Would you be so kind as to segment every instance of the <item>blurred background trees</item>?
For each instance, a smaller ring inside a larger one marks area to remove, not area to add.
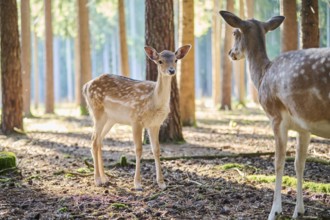
[[[85,113],[83,100],[81,96],[81,87],[83,83],[103,73],[110,73],[128,75],[135,79],[146,79],[146,58],[143,48],[145,44],[145,0],[79,0],[73,1],[55,0],[31,0],[27,1],[17,0],[18,22],[21,51],[22,77],[23,81],[24,115],[58,112],[60,106],[80,107],[81,113]],[[220,18],[218,11],[231,7],[233,12],[242,17],[266,20],[281,13],[287,17],[281,28],[267,34],[267,48],[268,54],[271,60],[282,51],[305,47],[305,37],[309,42],[315,42],[312,46],[330,47],[330,8],[328,0],[296,1],[272,0],[197,0],[191,1],[173,0],[174,24],[174,49],[189,42],[194,48],[184,62],[178,77],[178,86],[182,95],[180,101],[182,106],[181,111],[183,125],[194,125],[194,100],[203,100],[204,105],[220,107],[227,109],[252,101],[257,102],[256,93],[253,87],[249,86],[248,70],[244,61],[234,66],[227,56],[231,43],[225,44],[225,39],[232,39],[231,31],[225,31],[227,27]],[[6,89],[2,87],[2,93],[7,93]],[[166,29],[164,34],[172,34]],[[307,25],[313,21],[313,26]],[[163,15],[157,15],[164,19]]]

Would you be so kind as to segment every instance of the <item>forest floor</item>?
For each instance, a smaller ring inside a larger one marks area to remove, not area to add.
[[[103,153],[106,171],[110,176],[110,184],[106,187],[96,187],[93,180],[92,168],[88,166],[92,161],[90,150],[92,126],[90,117],[74,116],[66,111],[58,111],[56,115],[48,115],[24,119],[26,135],[16,135],[6,136],[0,133],[0,151],[11,151],[17,154],[18,162],[18,170],[0,174],[0,219],[181,219],[266,219],[271,208],[274,183],[261,175],[274,176],[274,140],[269,122],[262,110],[256,107],[247,108],[230,111],[218,111],[200,103],[196,113],[197,127],[185,127],[183,131],[186,143],[176,144],[161,144],[161,157],[170,159],[162,161],[163,174],[168,187],[164,190],[159,189],[155,180],[155,169],[150,146],[144,145],[142,166],[141,170],[143,190],[139,191],[133,189],[134,166],[120,167],[113,165],[123,154],[130,160],[135,158],[131,131],[130,127],[117,125],[111,130],[104,142]],[[306,162],[305,181],[315,184],[323,184],[329,190],[330,176],[330,141],[313,136],[308,153],[309,158],[317,158],[318,160]],[[310,189],[304,189],[304,196],[306,212],[304,219],[330,219],[330,192]],[[283,219],[289,219],[293,213],[296,193],[295,185],[289,182],[283,186],[282,194],[283,202]],[[285,168],[285,176],[295,177],[294,169],[295,133],[289,132],[288,159]]]

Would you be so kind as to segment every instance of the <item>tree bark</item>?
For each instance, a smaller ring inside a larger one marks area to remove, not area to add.
[[[236,91],[237,91],[239,105],[240,104],[244,106],[245,106],[245,61],[247,60],[243,59],[235,62],[234,70],[235,74]],[[241,19],[245,19],[244,10],[244,2],[245,1],[241,0],[239,2],[239,16]]]
[[[184,62],[179,62],[178,67],[179,86],[180,102],[180,109],[181,119],[183,126],[194,126],[196,122],[195,117],[195,62],[194,27],[194,1],[188,0],[181,0],[180,3],[181,12],[180,15],[180,27],[179,44],[182,46],[188,44],[193,45],[189,52],[186,56]]]
[[[38,108],[39,102],[39,70],[38,53],[38,39],[37,34],[34,30],[33,35],[33,44],[34,48],[33,50],[34,68],[34,103],[34,107],[37,108]]]
[[[319,46],[319,29],[318,24],[319,26],[318,5],[318,0],[302,0],[301,11],[301,19],[302,41],[302,47],[303,49],[310,48],[318,48]]]
[[[219,12],[221,8],[221,6],[222,0],[215,0],[213,1],[214,5],[213,9],[212,26],[212,79],[212,95],[213,105],[216,106],[220,106],[221,100],[221,92],[220,88],[221,84],[221,41],[222,43],[221,34],[221,24],[222,26],[220,15],[219,17]]]
[[[120,48],[120,52],[121,60],[120,58],[121,66],[121,72],[123,76],[130,76],[129,64],[128,59],[128,52],[126,36],[126,31],[125,12],[125,8],[124,1],[126,0],[118,0],[118,6],[119,22],[119,26],[120,42],[119,46]]]
[[[50,0],[46,0],[44,1],[45,7],[45,51],[45,64],[46,82],[46,86],[45,109],[45,113],[50,113],[50,114],[54,113],[54,83],[53,62],[53,43],[52,22],[52,18],[51,7],[52,1]]]
[[[23,130],[23,114],[22,79],[20,53],[20,48],[18,26],[18,16],[16,0],[6,0],[4,1],[0,1],[0,11],[1,55],[1,66],[2,100],[1,129],[6,134],[14,132],[15,128]]]
[[[281,38],[281,51],[284,52],[298,49],[298,30],[297,11],[296,1],[294,1],[280,0],[280,5],[281,15],[285,16],[285,20],[282,25]]]
[[[232,78],[232,64],[228,56],[225,56],[223,64],[223,69],[221,91],[222,89],[221,105],[220,109],[225,110],[231,110],[231,98]],[[226,24],[225,28],[225,32],[224,49],[225,53],[228,53],[232,46],[232,34],[233,28]],[[227,0],[227,5],[226,10],[229,11],[233,11],[234,9],[234,0]]]
[[[252,101],[255,103],[259,103],[258,100],[258,93],[250,77],[251,76],[249,68],[246,69],[246,70],[249,77],[249,87],[251,95]],[[245,17],[249,19],[252,19],[254,16],[254,0],[246,0],[246,5],[245,9],[246,9],[245,13]]]
[[[30,116],[31,116],[30,106],[31,94],[31,42],[30,19],[30,0],[23,0],[25,1],[21,1],[21,44],[22,50],[21,48],[22,55],[21,53],[22,71],[23,93],[23,105],[24,115],[29,117]]]
[[[145,17],[146,21],[145,26],[145,35],[146,45],[154,47],[158,52],[165,50],[169,50],[174,51],[174,25],[173,0],[145,0]],[[173,78],[171,86],[171,95],[170,108],[171,112],[161,127],[159,137],[160,142],[179,142],[183,141],[182,128],[180,118],[179,95],[177,84],[177,80]],[[146,79],[148,80],[157,81],[157,73],[158,73],[156,64],[151,61],[152,60],[147,59],[146,74]]]
[[[84,115],[88,114],[86,102],[82,96],[82,88],[85,83],[92,79],[91,68],[90,47],[89,24],[89,20],[88,9],[87,5],[88,1],[86,0],[77,0],[78,10],[78,49],[78,57],[77,55],[78,61],[79,71],[77,75],[81,77],[77,77],[78,83],[77,93],[78,97],[77,98],[80,109],[81,114]]]

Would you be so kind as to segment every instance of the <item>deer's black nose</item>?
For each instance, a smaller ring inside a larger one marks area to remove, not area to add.
[[[175,70],[174,69],[170,69],[169,72],[170,74],[174,74],[175,72]]]

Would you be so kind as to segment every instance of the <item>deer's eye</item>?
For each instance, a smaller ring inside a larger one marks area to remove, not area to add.
[[[159,64],[163,64],[163,62],[159,60],[158,62]]]
[[[176,58],[175,62],[176,64],[178,60]]]

